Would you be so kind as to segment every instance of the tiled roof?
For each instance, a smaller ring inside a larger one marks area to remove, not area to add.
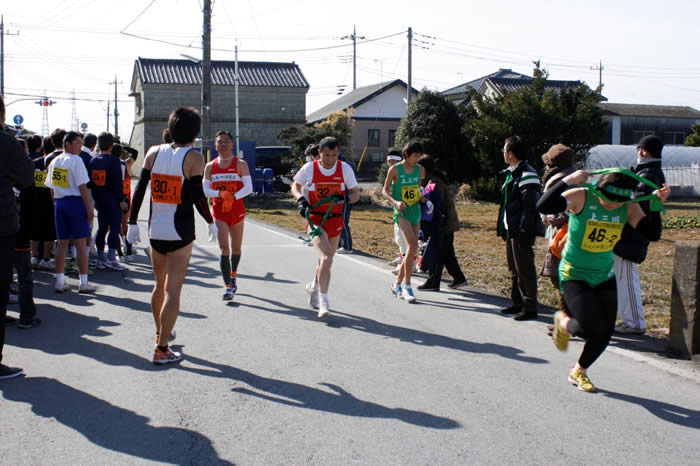
[[[601,103],[598,105],[608,114],[623,116],[654,117],[675,118],[696,119],[700,119],[700,111],[688,106],[643,105],[639,104]]]
[[[449,96],[455,94],[460,94],[467,93],[469,89],[473,89],[478,90],[486,79],[493,78],[501,78],[514,80],[523,79],[532,79],[532,77],[524,75],[520,73],[514,72],[510,69],[499,69],[498,71],[474,80],[441,92],[444,95]]]
[[[309,84],[297,64],[293,63],[239,61],[239,71],[240,77],[239,86],[291,87],[309,88]],[[135,66],[144,84],[184,84],[201,85],[202,75],[201,62],[183,59],[152,59],[139,57],[135,62]],[[212,60],[212,85],[234,85],[235,67],[235,61],[224,61]]]
[[[406,88],[407,86],[405,82],[399,79],[357,88],[351,91],[307,116],[307,123],[314,123],[325,119],[330,115],[336,112],[344,110],[350,107],[356,107],[377,95],[382,93],[396,85],[400,85]],[[419,93],[414,89],[414,94]]]
[[[533,81],[533,77],[522,77],[517,79],[503,78],[487,78],[491,83],[496,86],[501,93],[506,92],[511,92],[531,85]],[[574,81],[552,80],[547,79],[545,83],[545,90],[553,90],[556,92],[566,88],[573,89],[577,88],[582,84],[581,81]]]

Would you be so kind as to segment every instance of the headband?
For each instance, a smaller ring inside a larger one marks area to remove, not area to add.
[[[654,212],[662,211],[666,212],[660,200],[655,194],[651,194],[624,201],[614,200],[607,197],[602,191],[598,189],[596,185],[584,183],[582,187],[597,196],[609,202],[620,203],[626,204],[635,202],[650,201],[650,210]],[[616,168],[608,168],[591,171],[590,175],[601,175],[609,173],[621,173],[649,186],[656,190],[660,189],[657,185],[647,179],[642,177],[628,169]],[[608,185],[603,189],[609,193],[624,196],[631,196],[632,190],[617,187],[612,185]]]
[[[388,155],[387,158],[387,160],[401,161],[402,159],[402,157],[394,155]]]

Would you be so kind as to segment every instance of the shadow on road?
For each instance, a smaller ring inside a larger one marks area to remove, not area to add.
[[[95,445],[117,452],[153,461],[175,464],[217,464],[233,464],[219,457],[210,439],[200,433],[188,429],[173,427],[155,427],[149,424],[150,419],[71,387],[57,380],[43,377],[20,378],[0,386],[4,399],[29,404],[35,414],[48,419],[55,419],[62,424],[78,432]]]
[[[685,408],[657,400],[653,400],[609,391],[602,389],[598,389],[598,392],[608,397],[636,404],[646,409],[652,414],[665,421],[682,426],[696,429],[700,429],[700,411]]]
[[[240,369],[207,361],[188,354],[185,359],[190,363],[206,367],[205,369],[179,365],[179,369],[210,377],[225,378],[244,383],[250,387],[234,387],[231,391],[289,406],[339,414],[354,417],[379,418],[395,419],[414,425],[435,429],[453,429],[461,427],[459,423],[451,419],[404,408],[392,408],[359,399],[337,385],[326,383],[318,384],[327,387],[330,391],[291,382],[259,376]]]
[[[540,364],[548,363],[549,361],[534,357],[524,355],[522,351],[515,347],[491,343],[477,343],[422,331],[383,323],[366,317],[361,317],[333,310],[327,321],[330,327],[342,327],[391,338],[406,342],[424,346],[431,346],[440,347],[473,353],[492,354],[507,358],[529,363]],[[309,320],[317,321],[315,312],[308,309],[298,308],[285,303],[257,296],[245,294],[241,295],[267,303],[275,307],[258,306],[246,303],[246,307],[277,313],[296,316]]]

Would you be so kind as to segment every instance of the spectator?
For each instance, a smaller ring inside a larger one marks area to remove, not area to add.
[[[352,239],[352,232],[349,224],[352,204],[349,200],[349,192],[346,191],[345,196],[345,201],[343,205],[343,213],[342,213],[344,221],[342,230],[340,236],[339,246],[336,253],[343,254],[350,254],[353,252]],[[357,176],[356,167],[354,163],[346,158],[341,154],[338,155],[338,160],[342,161],[349,165],[356,179]]]
[[[527,147],[519,136],[513,136],[506,139],[503,150],[504,161],[510,166],[500,173],[507,176],[502,188],[503,200],[498,216],[497,229],[498,235],[505,240],[508,266],[512,280],[511,291],[512,306],[500,311],[504,314],[515,314],[514,319],[519,321],[533,319],[537,317],[537,273],[535,268],[533,247],[539,221],[536,206],[541,189],[540,180],[537,174],[527,161]]]

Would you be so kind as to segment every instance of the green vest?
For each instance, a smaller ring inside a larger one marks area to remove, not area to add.
[[[421,197],[420,188],[420,165],[415,165],[412,172],[409,175],[404,169],[403,163],[396,164],[397,170],[397,180],[392,186],[392,198],[397,201],[402,201],[407,205],[402,215],[394,206],[394,222],[398,223],[399,216],[404,218],[409,221],[412,225],[416,225],[420,223],[421,215],[421,206],[419,202]]]
[[[568,280],[577,280],[584,281],[594,287],[614,277],[614,268],[613,248],[620,238],[622,233],[622,229],[627,220],[627,209],[625,205],[612,210],[607,210],[601,206],[598,197],[586,191],[586,201],[583,210],[577,215],[570,215],[568,223],[568,238],[563,250],[559,270],[560,282]]]

